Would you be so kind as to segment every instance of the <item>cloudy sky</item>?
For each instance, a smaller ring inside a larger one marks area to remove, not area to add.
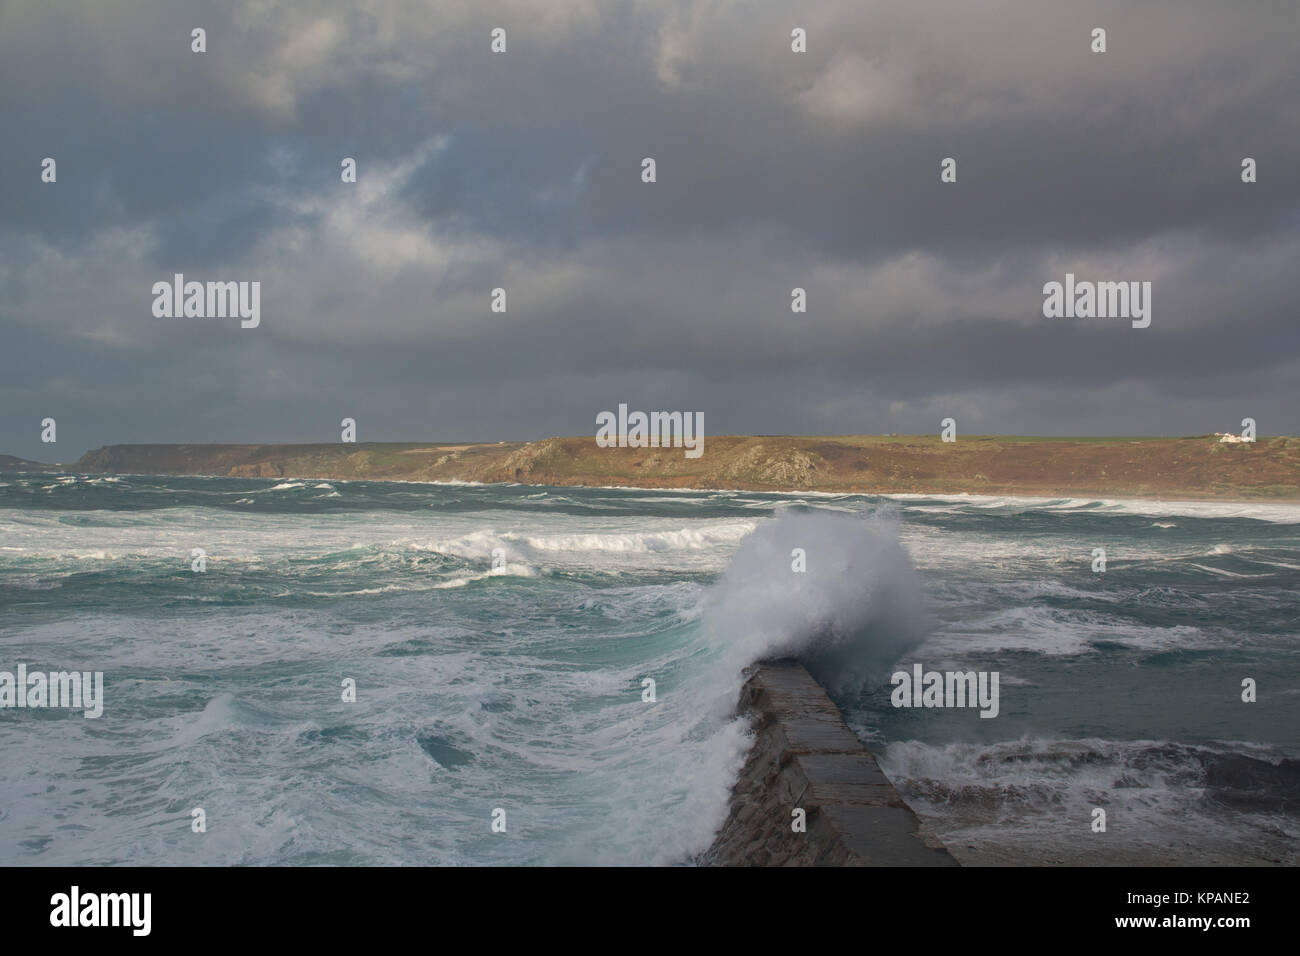
[[[604,2],[593,0],[233,0],[229,2],[0,0],[0,451],[60,462],[112,442],[337,441],[342,417],[358,419],[358,440],[499,440],[593,433],[601,409],[702,410],[707,433],[935,433],[948,415],[964,434],[1195,434],[1237,428],[1250,415],[1262,434],[1300,433],[1300,315],[1300,4],[1283,2],[965,0]],[[261,327],[242,330],[237,320],[154,318],[152,285],[180,271],[187,279],[261,281]],[[1151,281],[1153,322],[1043,318],[1043,284],[1069,272],[1082,279]],[[44,417],[58,420],[57,452],[39,440]],[[1241,183],[1242,157],[1257,159],[1258,183]],[[507,313],[489,311],[492,288],[507,289]],[[957,159],[957,183],[940,182],[942,158]],[[341,182],[342,158],[357,159],[358,183]],[[794,286],[807,289],[808,313],[790,311]],[[642,158],[656,158],[657,183],[641,183]],[[1106,28],[1107,52],[1090,52],[1092,28]],[[207,53],[191,52],[192,28],[207,30]],[[506,29],[507,52],[490,52],[492,28]],[[807,53],[790,51],[793,28],[807,30]],[[57,182],[41,182],[43,158],[56,159]]]

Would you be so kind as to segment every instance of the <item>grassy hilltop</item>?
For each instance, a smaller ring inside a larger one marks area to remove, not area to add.
[[[66,470],[78,473],[159,474],[378,480],[514,482],[538,484],[890,493],[969,493],[1068,496],[1109,496],[1300,500],[1300,438],[1262,438],[1256,444],[1221,445],[1211,436],[1180,438],[1058,438],[970,436],[946,444],[937,436],[890,436],[719,436],[706,438],[703,457],[688,459],[681,448],[599,448],[592,437],[487,444],[403,443],[246,445],[112,445],[90,452]]]

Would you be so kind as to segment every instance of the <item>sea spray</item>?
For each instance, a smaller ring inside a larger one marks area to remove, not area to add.
[[[869,681],[884,680],[893,664],[920,644],[928,630],[918,574],[899,542],[896,522],[879,515],[862,516],[836,512],[790,509],[743,539],[726,572],[705,600],[705,625],[723,648],[719,663],[734,672],[759,659],[796,656],[825,687],[838,694],[862,689]]]

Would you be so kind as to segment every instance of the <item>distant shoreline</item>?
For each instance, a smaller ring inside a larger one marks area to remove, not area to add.
[[[845,494],[1129,499],[1149,501],[1187,501],[1300,503],[1300,437],[1262,438],[1255,444],[1222,445],[1212,437],[1071,439],[975,436],[944,444],[937,436],[716,436],[707,439],[703,456],[688,459],[679,448],[600,448],[591,437],[503,443],[406,443],[111,445],[89,452],[72,464],[50,465],[0,455],[0,470],[43,473],[169,475],[254,478],[494,483],[710,492],[719,491],[795,494]]]

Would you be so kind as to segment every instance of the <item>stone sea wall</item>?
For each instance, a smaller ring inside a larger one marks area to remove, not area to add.
[[[792,660],[759,663],[751,668],[740,695],[739,712],[749,716],[758,736],[732,793],[728,818],[709,850],[697,861],[703,865],[770,866],[952,866],[958,863],[909,808],[846,723],[837,707],[803,666]],[[805,811],[805,832],[794,832],[795,809]]]

